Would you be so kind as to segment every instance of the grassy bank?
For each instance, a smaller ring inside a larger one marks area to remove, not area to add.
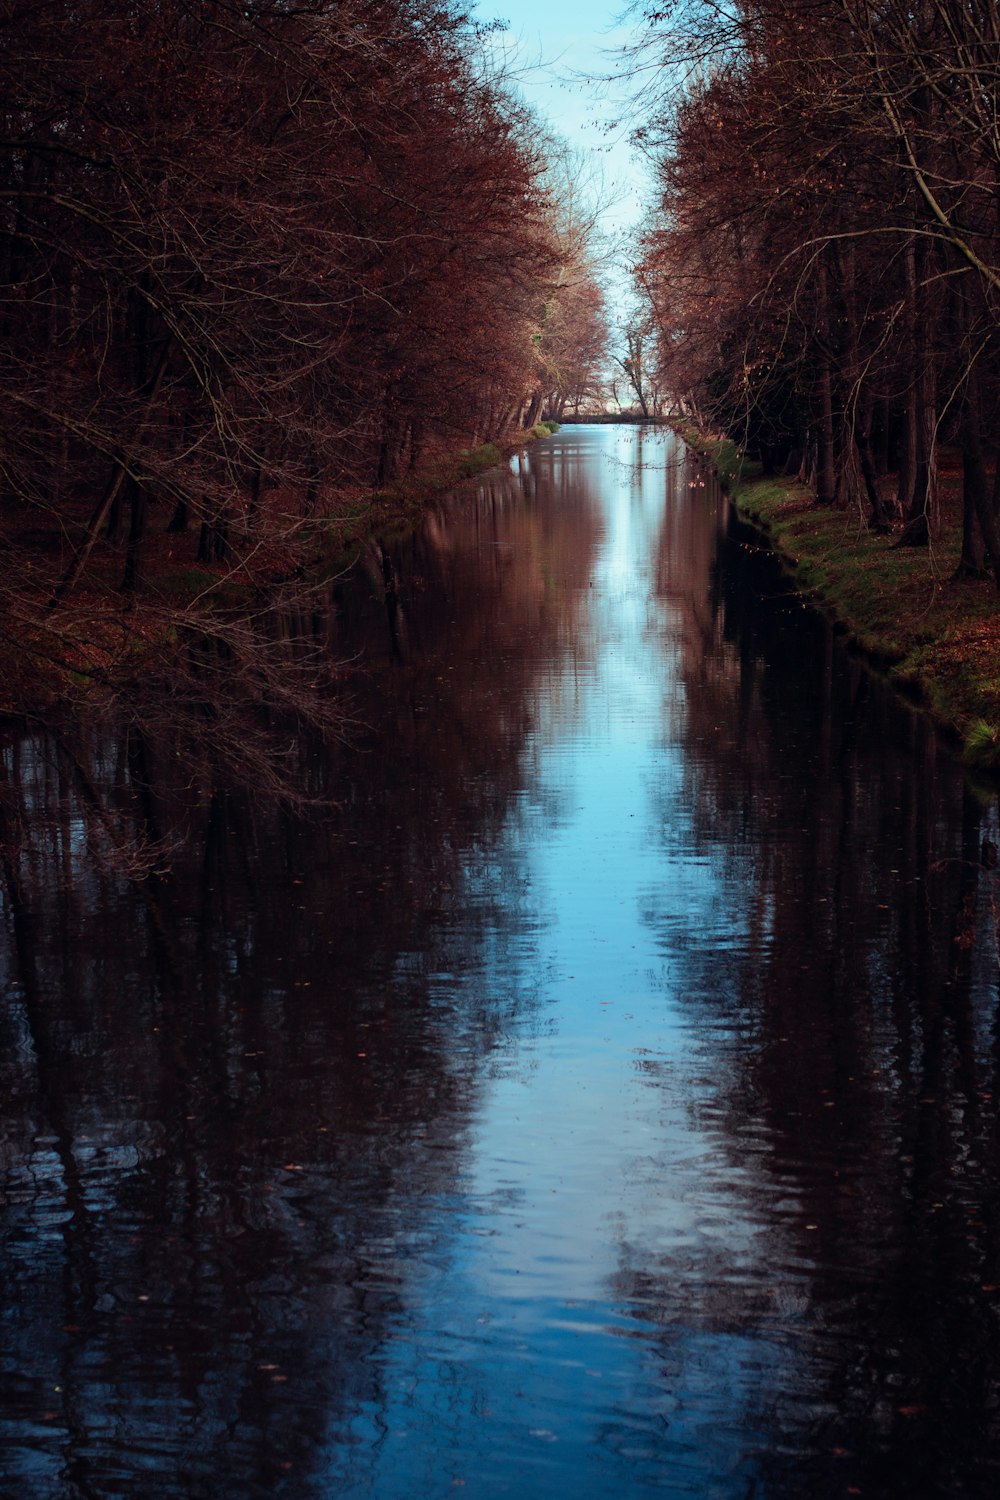
[[[957,740],[970,764],[1000,770],[1000,598],[991,579],[955,579],[955,566],[961,551],[961,477],[958,465],[943,461],[941,479],[945,523],[941,539],[932,548],[902,548],[893,537],[868,532],[858,511],[818,506],[814,494],[792,478],[760,474],[758,466],[746,463],[734,441],[705,435],[684,424],[677,424],[681,437],[713,466],[741,514],[766,536],[791,572],[801,593],[826,612],[891,682],[932,714],[940,726]]]

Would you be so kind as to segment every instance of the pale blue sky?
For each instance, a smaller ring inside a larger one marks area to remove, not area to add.
[[[481,20],[502,19],[510,24],[499,44],[519,64],[518,85],[530,104],[570,146],[591,150],[602,164],[608,188],[622,198],[607,216],[607,228],[622,234],[639,219],[645,182],[644,169],[634,159],[628,143],[628,124],[620,124],[609,133],[608,124],[620,116],[627,85],[606,89],[573,74],[610,74],[622,60],[623,50],[637,33],[635,18],[620,21],[626,0],[547,0],[541,5],[535,0],[476,0],[476,11]]]

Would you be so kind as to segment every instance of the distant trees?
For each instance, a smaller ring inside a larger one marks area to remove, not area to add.
[[[1000,148],[994,116],[1000,78],[1000,29],[995,6],[973,0],[928,0],[915,8],[898,0],[752,0],[723,15],[715,7],[684,6],[652,16],[654,45],[688,55],[693,65],[681,98],[661,99],[645,135],[660,175],[661,203],[648,232],[639,279],[656,312],[662,376],[696,416],[738,433],[768,466],[799,468],[825,503],[857,504],[878,527],[902,520],[902,540],[919,544],[936,537],[940,526],[938,455],[943,437],[961,447],[965,472],[966,540],[961,567],[976,572],[985,553],[1000,582],[995,500],[986,479],[998,451],[994,413],[1000,393],[1000,225],[996,211]],[[896,493],[887,497],[881,478],[890,467],[898,474]]]
[[[532,333],[534,361],[531,383],[519,418],[528,428],[541,418],[560,420],[569,409],[577,413],[582,402],[600,398],[609,334],[604,292],[600,283],[600,219],[604,197],[601,183],[578,153],[551,140],[547,141],[543,181],[547,195],[557,259],[555,275],[540,306]]]
[[[649,307],[634,311],[625,319],[620,331],[618,346],[612,356],[613,362],[617,369],[611,391],[621,408],[623,395],[629,406],[636,407],[644,418],[660,415],[660,394],[657,377],[656,339]]]
[[[604,294],[593,272],[585,264],[571,268],[547,304],[537,343],[539,360],[538,389],[542,397],[540,411],[543,417],[559,420],[569,412],[577,414],[582,403],[601,400],[608,334]]]

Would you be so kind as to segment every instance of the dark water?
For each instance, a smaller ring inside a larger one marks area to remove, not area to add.
[[[445,506],[390,556],[398,591],[386,607],[380,556],[335,588],[329,648],[351,662],[352,745],[313,772],[338,787],[340,808],[303,822],[220,788],[192,804],[171,779],[168,751],[147,745],[142,818],[175,846],[171,876],[142,887],[101,857],[92,808],[44,736],[8,733],[2,753],[7,831],[0,1024],[0,1222],[4,1291],[0,1360],[0,1464],[4,1497],[532,1497],[994,1496],[1000,1479],[1000,1196],[996,874],[980,865],[981,840],[997,840],[995,792],[970,786],[918,720],[890,700],[791,595],[665,432],[585,426],[567,431]],[[115,736],[94,730],[88,770],[121,827],[137,816],[133,763]]]

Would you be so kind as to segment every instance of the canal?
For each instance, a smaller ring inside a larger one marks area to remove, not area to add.
[[[662,428],[569,427],[444,501],[414,534],[371,550],[333,587],[321,630],[343,668],[350,735],[305,769],[335,800],[302,817],[223,787],[187,801],[153,745],[143,789],[113,727],[93,728],[89,774],[117,818],[155,827],[171,868],[142,882],[93,850],[91,808],[40,730],[3,739],[6,844],[0,1036],[0,1226],[4,1304],[0,1359],[0,1494],[49,1500],[126,1496],[394,1500],[452,1495],[587,1500],[994,1496],[1000,1483],[1000,1071],[995,788],[970,783],[921,720],[884,690],[790,589],[707,477]]]

